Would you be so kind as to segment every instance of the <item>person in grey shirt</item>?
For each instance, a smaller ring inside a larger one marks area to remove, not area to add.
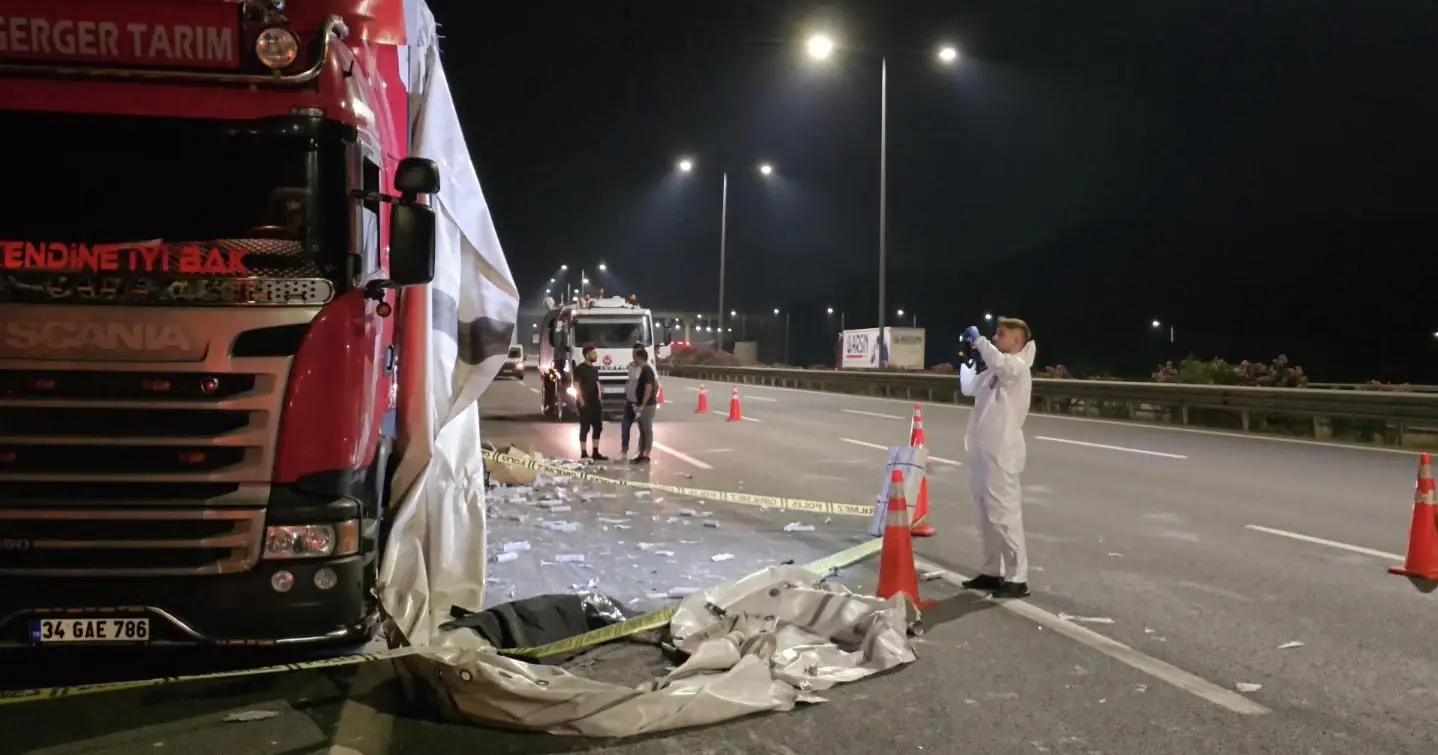
[[[637,464],[646,464],[650,462],[650,454],[653,444],[653,422],[656,410],[656,402],[658,385],[657,374],[650,364],[647,350],[638,348],[635,352],[635,363],[640,367],[635,392],[636,399],[632,405],[639,431],[639,442],[638,453],[631,462]]]
[[[631,362],[629,366],[625,391],[625,406],[621,422],[621,459],[627,457],[631,436],[631,429],[636,420],[634,406],[637,402],[637,388],[641,368],[638,362],[638,352],[645,350],[642,343],[636,342],[633,347]]]

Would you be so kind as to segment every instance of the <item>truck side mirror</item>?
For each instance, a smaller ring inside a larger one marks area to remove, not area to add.
[[[434,210],[428,206],[416,204],[396,204],[391,207],[389,278],[392,283],[401,286],[425,285],[433,281],[435,275],[436,257],[436,216]]]
[[[436,215],[433,208],[416,203],[419,196],[438,193],[441,186],[439,169],[434,161],[423,158],[409,157],[400,161],[394,178],[395,189],[402,195],[391,207],[390,230],[390,282],[402,286],[424,285],[432,282],[435,274],[436,254]]]
[[[417,195],[438,193],[441,189],[440,170],[435,162],[426,158],[410,157],[401,160],[397,167],[394,182],[396,190],[400,192],[403,201],[412,202]]]

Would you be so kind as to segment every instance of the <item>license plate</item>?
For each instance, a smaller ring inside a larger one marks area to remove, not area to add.
[[[87,643],[146,643],[150,636],[149,618],[89,618],[84,619],[39,619],[31,621],[31,637],[34,644]]]

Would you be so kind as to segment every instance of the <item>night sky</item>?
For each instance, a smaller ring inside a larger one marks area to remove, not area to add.
[[[930,363],[948,360],[959,329],[989,312],[1025,317],[1034,329],[1040,362],[1133,376],[1183,354],[1265,360],[1284,352],[1323,381],[1380,379],[1438,383],[1438,265],[1434,253],[1438,119],[1438,4],[1432,0],[910,1],[807,3],[768,0],[534,1],[505,4],[430,0],[446,36],[446,62],[476,164],[526,307],[536,307],[559,264],[609,268],[592,276],[611,293],[638,293],[650,306],[713,313],[718,301],[721,170],[730,170],[726,307],[752,313],[749,336],[780,341],[759,315],[790,310],[793,363],[831,362],[837,323],[824,308],[843,310],[849,328],[874,326],[877,317],[880,54],[889,57],[889,323],[927,327]],[[825,65],[804,56],[804,39],[816,30],[832,34],[841,47]],[[958,66],[942,67],[933,53],[945,41],[962,51]],[[682,176],[673,167],[681,155],[696,159],[696,171]],[[758,175],[761,161],[773,161],[774,176]]]

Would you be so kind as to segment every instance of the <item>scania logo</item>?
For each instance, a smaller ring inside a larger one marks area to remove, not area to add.
[[[16,357],[83,359],[167,360],[203,357],[206,345],[204,341],[196,341],[188,329],[172,322],[113,322],[75,319],[35,320],[15,319],[4,322],[0,330],[0,357],[10,354]]]
[[[32,545],[31,541],[27,539],[15,538],[0,538],[0,552],[4,552],[27,551],[31,549]]]
[[[613,363],[613,359],[612,355],[605,355],[602,360],[604,365],[607,366],[611,365]]]

